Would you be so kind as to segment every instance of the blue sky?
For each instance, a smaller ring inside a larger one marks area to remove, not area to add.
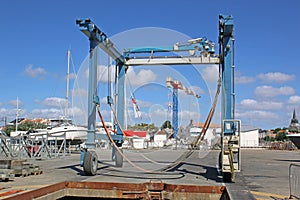
[[[262,1],[253,0],[249,1],[188,1],[158,1],[154,0],[150,2],[138,1],[89,1],[89,3],[81,1],[61,1],[55,0],[47,1],[29,1],[2,0],[0,8],[1,35],[0,40],[0,84],[0,118],[7,117],[9,121],[15,119],[16,107],[16,97],[20,102],[20,117],[56,117],[62,115],[66,87],[65,81],[67,61],[67,48],[72,50],[72,62],[71,73],[79,72],[78,77],[82,77],[81,84],[83,84],[86,64],[84,60],[88,54],[89,45],[88,40],[79,30],[74,21],[78,18],[91,18],[108,36],[112,36],[113,41],[121,50],[125,44],[132,45],[146,44],[152,42],[156,45],[160,42],[171,43],[172,36],[169,41],[159,40],[157,36],[144,36],[131,34],[138,30],[145,30],[145,27],[159,27],[161,31],[168,30],[170,34],[176,32],[174,39],[182,39],[186,37],[195,38],[204,36],[217,43],[218,33],[218,14],[229,14],[234,16],[236,47],[235,51],[236,79],[236,118],[241,119],[244,124],[252,125],[265,129],[288,126],[290,121],[293,108],[300,117],[299,64],[300,29],[298,25],[300,17],[299,9],[300,4],[299,0],[279,1],[266,0]],[[168,91],[164,86],[164,78],[169,75],[179,79],[186,85],[194,89],[203,97],[198,100],[180,93],[180,124],[185,126],[191,117],[196,121],[204,121],[209,109],[211,101],[210,91],[213,91],[214,82],[208,83],[211,75],[215,74],[213,66],[189,68],[183,66],[166,68],[146,68],[140,67],[132,69],[129,75],[130,83],[137,101],[140,105],[144,118],[137,120],[131,119],[132,109],[129,113],[129,123],[142,122],[155,122],[159,127],[165,119],[170,119],[170,114],[167,110],[168,98]],[[107,93],[105,78],[101,78],[99,85],[100,98],[104,98]],[[86,115],[84,109],[78,107],[69,109],[76,115]],[[219,116],[217,112],[214,118],[215,123],[219,123]],[[131,39],[126,44],[122,39],[127,37]],[[104,60],[100,65],[107,65],[107,57]],[[72,88],[76,81],[72,78],[71,82]],[[206,78],[198,76],[202,73]],[[103,110],[107,109],[103,102]]]

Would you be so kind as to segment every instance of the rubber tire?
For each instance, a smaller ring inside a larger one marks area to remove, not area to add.
[[[232,182],[232,174],[229,172],[223,172],[223,181],[228,183]]]
[[[115,166],[118,167],[122,167],[123,165],[123,157],[119,152],[118,150],[115,150]],[[122,153],[123,153],[123,149],[119,149]]]
[[[220,171],[221,169],[222,171],[222,151],[220,151],[219,156],[218,160],[219,159],[218,161]]]
[[[98,166],[98,159],[97,155],[95,151],[87,151],[85,154],[84,160],[83,167],[84,174],[88,176],[92,176],[96,175],[97,170]]]

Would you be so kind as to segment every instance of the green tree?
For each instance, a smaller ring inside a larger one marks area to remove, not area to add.
[[[283,129],[279,128],[276,128],[274,131],[275,135],[276,134]]]
[[[154,123],[149,124],[145,123],[140,123],[138,124],[133,125],[135,126],[130,126],[129,124],[128,129],[130,129],[142,131],[154,131],[158,129],[155,125]]]
[[[170,130],[172,128],[171,123],[169,120],[167,120],[162,124],[161,129],[169,128]]]
[[[275,139],[278,141],[284,141],[288,138],[287,137],[285,132],[278,132],[276,135]]]
[[[270,141],[271,142],[275,141],[275,138],[268,136],[266,136],[265,139],[265,141]]]
[[[31,121],[27,122],[26,122],[18,124],[18,131],[26,131],[38,129],[43,129],[47,128],[47,124],[43,123],[29,122]],[[4,130],[9,136],[12,131],[15,131],[16,127],[11,125],[7,125]]]

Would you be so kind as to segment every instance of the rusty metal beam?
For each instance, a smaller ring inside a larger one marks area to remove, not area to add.
[[[56,199],[64,197],[94,197],[102,199],[110,198],[127,199],[200,199],[230,199],[225,186],[208,186],[186,185],[167,184],[162,182],[150,182],[138,184],[134,183],[121,183],[99,182],[62,182],[42,188],[17,195],[6,199],[13,200],[20,200],[18,199],[26,200],[37,199],[41,200],[48,199]]]

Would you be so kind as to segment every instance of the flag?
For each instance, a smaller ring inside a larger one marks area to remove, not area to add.
[[[141,112],[138,105],[137,105],[136,101],[132,96],[131,99],[133,104],[134,114],[135,119],[136,118],[141,118]]]

